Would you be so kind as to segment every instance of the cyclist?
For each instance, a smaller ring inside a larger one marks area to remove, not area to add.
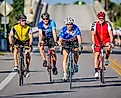
[[[47,62],[44,49],[44,41],[45,43],[44,38],[46,39],[47,37],[52,42],[56,44],[57,44],[57,36],[56,29],[56,25],[54,21],[50,19],[50,15],[47,13],[43,13],[41,16],[42,20],[43,21],[39,22],[38,26],[39,34],[39,41],[38,45],[40,49],[40,53],[42,57],[43,61],[43,66],[49,68],[47,66]],[[57,60],[55,50],[54,44],[51,48],[52,52],[52,57],[53,65],[53,69],[52,70],[54,75],[57,75],[58,73],[56,65],[56,58]]]
[[[98,21],[94,22],[91,27],[92,41],[92,49],[94,49],[94,61],[95,73],[95,77],[98,78],[99,76],[98,69],[99,61],[99,57],[101,49],[100,47],[96,47],[96,46],[100,46],[101,43],[105,44],[104,45],[109,47],[106,47],[106,52],[105,61],[105,65],[108,65],[109,64],[109,60],[108,59],[110,55],[110,47],[111,46],[112,47],[114,47],[113,40],[113,30],[111,24],[107,21],[105,19],[105,13],[101,11],[101,13],[100,11],[97,15]]]
[[[71,18],[71,17],[67,17],[69,18],[66,18],[64,22],[65,24],[65,26],[63,26],[59,34],[59,39],[58,43],[60,47],[62,44],[69,45],[67,44],[68,42],[69,41],[70,41],[74,43],[76,44],[74,45],[80,46],[82,49],[82,40],[81,33],[77,25],[74,24],[74,19]],[[67,80],[68,78],[67,71],[66,73],[67,65],[67,61],[69,52],[68,48],[64,48],[64,46],[62,50],[63,56],[63,70],[64,74],[63,76],[63,80]],[[78,66],[77,64],[79,57],[78,53],[79,49],[78,47],[74,47],[73,51],[74,49],[74,64],[75,62],[74,66],[74,70],[76,74],[78,71]]]
[[[30,51],[32,48],[33,37],[31,28],[30,27],[26,22],[27,17],[23,14],[20,14],[16,17],[18,21],[18,23],[14,24],[12,28],[11,29],[9,37],[10,49],[12,52],[12,48],[14,44],[14,63],[15,63],[14,67],[14,71],[18,71],[19,66],[18,65],[18,58],[17,53],[18,55],[18,50],[17,45],[22,45],[30,47],[32,47],[25,50],[26,58],[26,66],[25,70],[26,74],[26,77],[29,77],[30,74],[29,73],[30,57]]]

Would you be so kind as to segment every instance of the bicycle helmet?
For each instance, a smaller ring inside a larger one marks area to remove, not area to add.
[[[101,11],[101,13],[100,11],[97,15],[98,18],[105,18],[105,13]]]
[[[18,20],[23,19],[27,19],[27,18],[24,14],[20,14],[15,18]]]
[[[73,19],[70,17],[69,17],[65,19],[64,22],[66,24],[73,24],[74,23],[74,19]]]
[[[42,20],[44,18],[50,18],[50,15],[47,13],[43,13],[41,16]]]

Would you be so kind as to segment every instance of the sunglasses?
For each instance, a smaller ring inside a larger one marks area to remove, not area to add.
[[[100,18],[98,19],[103,20],[105,18]]]
[[[20,20],[23,22],[26,22],[26,20],[24,19]]]
[[[43,20],[49,20],[49,18],[43,18]]]

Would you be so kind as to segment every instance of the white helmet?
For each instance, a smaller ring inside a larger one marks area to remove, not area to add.
[[[66,24],[73,24],[74,23],[74,19],[73,19],[70,17],[69,17],[65,19],[64,22]]]

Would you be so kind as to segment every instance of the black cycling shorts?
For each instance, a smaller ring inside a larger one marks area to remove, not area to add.
[[[14,39],[14,45],[17,46],[17,45],[28,46],[29,48],[29,42],[30,40],[25,41],[21,41],[17,39]]]
[[[74,40],[76,41],[63,41],[62,43],[62,47],[63,45],[62,51],[65,50],[68,52],[69,52],[69,47],[76,48],[80,47],[78,45],[78,40]]]
[[[54,39],[52,38],[44,38],[43,36],[44,46],[48,46],[50,48],[54,48]]]

